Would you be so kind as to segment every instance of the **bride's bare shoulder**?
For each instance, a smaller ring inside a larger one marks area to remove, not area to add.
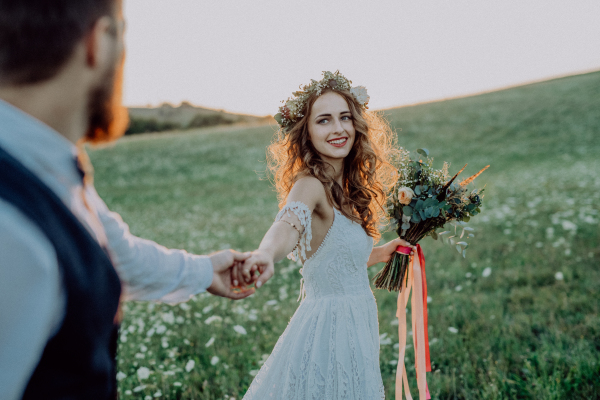
[[[288,195],[287,202],[300,201],[304,203],[313,210],[322,205],[323,201],[327,201],[326,193],[322,183],[315,177],[308,175],[303,175],[298,177]]]

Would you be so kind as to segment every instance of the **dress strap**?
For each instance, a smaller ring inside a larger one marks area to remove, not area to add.
[[[311,223],[312,219],[311,215],[312,213],[307,205],[299,201],[295,201],[287,204],[280,210],[276,217],[275,222],[281,220],[284,216],[291,217],[290,211],[296,216],[300,224],[304,228],[300,235],[297,246],[294,249],[287,257],[293,261],[297,261],[301,258],[306,260],[306,251],[310,251],[311,249],[310,243],[312,239],[312,234]]]

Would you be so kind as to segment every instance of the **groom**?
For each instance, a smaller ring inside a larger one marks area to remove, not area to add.
[[[215,295],[238,299],[252,295],[253,289],[233,292],[231,269],[245,260],[247,255],[229,250],[206,256],[193,255],[180,250],[169,250],[153,242],[133,236],[118,214],[111,212],[93,188],[90,166],[82,147],[82,143],[104,143],[122,136],[127,124],[126,110],[120,105],[123,56],[123,22],[120,0],[0,0],[0,399],[68,399],[103,400],[116,397],[115,356],[119,318],[117,313],[120,300],[152,300],[174,303],[188,300],[192,295],[206,290]]]

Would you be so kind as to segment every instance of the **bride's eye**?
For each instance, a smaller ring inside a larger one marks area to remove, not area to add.
[[[347,115],[344,116],[343,115],[341,119],[344,121],[347,121],[352,120],[352,117]]]
[[[328,122],[328,119],[325,118],[325,119],[320,120],[316,123],[320,124],[324,124],[324,123]]]

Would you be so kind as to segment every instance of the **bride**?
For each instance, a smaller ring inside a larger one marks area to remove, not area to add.
[[[368,96],[364,87],[351,87],[351,82],[339,73],[324,72],[323,80],[312,82],[293,94],[276,116],[281,127],[269,150],[269,166],[274,175],[281,209],[257,250],[244,262],[238,279],[251,283],[257,270],[260,274],[255,284],[258,288],[274,274],[274,264],[291,252],[288,257],[303,262],[301,293],[303,300],[246,393],[243,399],[383,399],[384,392],[379,365],[379,340],[376,302],[369,285],[367,267],[388,260],[398,245],[414,247],[399,238],[375,248],[372,243],[380,238],[378,227],[384,223],[386,192],[395,180],[395,169],[390,163],[396,154],[394,135],[380,116],[367,110]]]

